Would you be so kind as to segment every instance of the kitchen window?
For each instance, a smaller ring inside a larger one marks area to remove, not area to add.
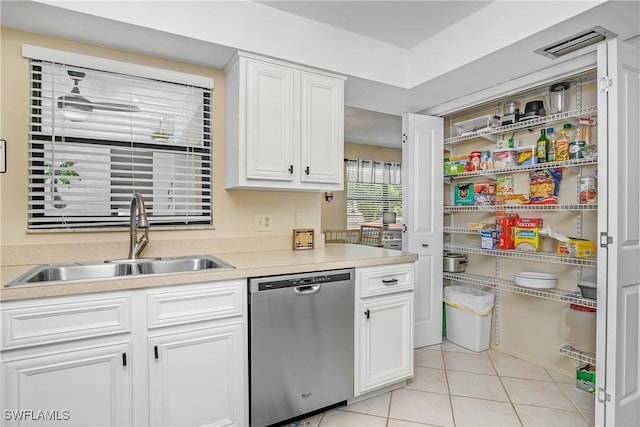
[[[149,220],[152,226],[176,228],[206,227],[212,225],[212,80],[203,78],[209,87],[163,80],[162,70],[111,61],[93,59],[97,66],[86,66],[83,60],[91,57],[69,54],[72,58],[79,57],[80,66],[61,61],[44,48],[44,56],[54,56],[55,60],[30,56],[29,191],[29,230],[96,230],[128,227],[131,195],[136,191],[143,195]],[[134,75],[137,68],[154,77]],[[167,71],[166,76],[171,78],[178,73]]]
[[[402,200],[401,163],[356,159],[345,159],[346,167],[347,195],[347,229],[359,229],[361,224],[372,224],[383,225],[383,212],[391,212],[396,214],[396,224],[402,224]]]

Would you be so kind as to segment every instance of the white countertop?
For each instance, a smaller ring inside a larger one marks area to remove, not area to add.
[[[233,265],[234,269],[215,270],[215,269],[184,273],[127,276],[109,279],[96,279],[88,281],[65,281],[49,282],[45,285],[33,284],[14,287],[3,286],[0,290],[0,300],[4,301],[52,296],[80,294],[182,284],[207,282],[221,280],[326,270],[414,262],[418,255],[400,251],[353,244],[328,244],[312,250],[287,250],[217,254],[211,254]]]

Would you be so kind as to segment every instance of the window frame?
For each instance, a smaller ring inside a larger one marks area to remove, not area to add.
[[[345,159],[345,167],[347,171],[346,190],[346,229],[359,229],[361,224],[383,225],[382,212],[396,212],[396,224],[389,224],[389,228],[394,229],[402,226],[402,184],[400,180],[401,163],[356,159]],[[367,208],[364,212],[357,210],[363,215],[363,221],[350,220],[352,206],[361,202],[369,202],[381,205],[380,218],[367,220],[364,216],[373,210]],[[396,168],[395,177],[386,170],[390,168]],[[374,169],[384,167],[384,172],[375,172]]]
[[[179,163],[184,159],[193,163],[186,176],[193,170],[192,186],[181,191],[196,194],[189,199],[183,197],[182,204],[188,211],[195,208],[202,215],[178,214],[153,216],[152,202],[148,204],[147,210],[152,227],[159,229],[194,229],[213,228],[214,214],[213,194],[214,186],[213,144],[213,78],[193,75],[65,52],[25,45],[22,54],[29,59],[30,90],[29,105],[30,116],[28,136],[30,165],[28,220],[27,229],[28,233],[83,231],[114,231],[128,228],[128,208],[125,218],[122,212],[122,199],[117,210],[112,205],[109,212],[101,217],[107,221],[91,221],[92,216],[82,212],[71,215],[48,216],[39,201],[46,203],[45,190],[47,179],[52,183],[48,198],[53,201],[53,192],[58,186],[54,177],[58,175],[57,165],[36,160],[47,157],[44,152],[55,149],[55,144],[81,144],[85,147],[102,147],[110,151],[106,155],[111,161],[107,162],[109,205],[114,204],[114,182],[126,167],[119,169],[113,166],[112,159],[118,155],[115,150],[127,152],[142,149],[150,161],[151,168],[155,167],[155,157],[161,152],[187,156],[168,159]],[[51,62],[63,65],[70,62],[57,63],[67,58],[85,63],[71,66],[86,69],[87,65],[104,66],[99,72],[118,74],[125,67],[128,71],[126,75],[147,80],[156,80],[159,84],[174,84],[191,86],[195,83],[205,84],[210,87],[195,87],[202,89],[202,103],[197,111],[201,116],[201,146],[138,141],[126,141],[98,138],[63,136],[56,134],[56,126],[51,126],[52,134],[37,134],[45,126],[37,119],[42,116],[42,103],[36,101],[43,91],[42,86],[32,77],[36,63]],[[137,191],[135,172],[131,169],[133,178],[125,178],[126,184],[131,185],[132,191]],[[145,190],[153,189],[153,176]],[[65,223],[65,218],[76,218],[69,224]],[[174,169],[185,170],[186,167],[174,166]],[[122,194],[129,199],[126,188]],[[132,160],[132,165],[139,166],[137,162]],[[80,222],[79,217],[87,220]],[[186,222],[180,220],[186,216]],[[162,73],[162,80],[157,80]]]

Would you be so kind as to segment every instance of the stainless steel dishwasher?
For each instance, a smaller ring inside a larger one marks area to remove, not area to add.
[[[274,424],[345,401],[353,396],[354,269],[346,269],[291,275],[263,277],[249,280],[250,330],[250,417],[252,427],[261,427]]]

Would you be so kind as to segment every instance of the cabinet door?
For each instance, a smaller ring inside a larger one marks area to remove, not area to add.
[[[292,181],[294,174],[294,152],[293,148],[294,138],[296,91],[295,73],[292,69],[276,65],[253,60],[246,60],[246,124],[240,128],[246,133],[246,179],[251,180],[263,180]]]
[[[343,80],[302,72],[301,78],[300,157],[300,182],[343,184],[344,125],[343,90]]]
[[[371,298],[360,303],[356,316],[359,333],[357,340],[358,353],[356,359],[355,396],[359,395],[377,388],[395,383],[413,376],[413,335],[412,331],[413,311],[413,297],[410,293],[392,296]]]
[[[129,342],[110,345],[77,348],[53,353],[44,353],[46,346],[41,354],[22,358],[11,359],[10,352],[3,353],[3,418],[6,425],[47,425],[58,424],[68,426],[88,426],[92,425],[119,426],[131,425],[131,361],[125,361],[126,357],[131,354]]]
[[[160,426],[245,425],[245,382],[244,371],[245,357],[243,353],[243,324],[233,324],[150,337],[149,344],[150,353],[149,370],[150,402],[150,416],[151,424]]]
[[[419,258],[416,267],[415,294],[416,298],[415,341],[416,348],[436,344],[442,342],[442,286],[443,216],[442,212],[443,194],[442,156],[443,150],[443,118],[415,114],[405,114],[402,119],[403,133],[402,171],[403,193],[403,217],[406,229],[402,245],[403,250],[418,254]]]

